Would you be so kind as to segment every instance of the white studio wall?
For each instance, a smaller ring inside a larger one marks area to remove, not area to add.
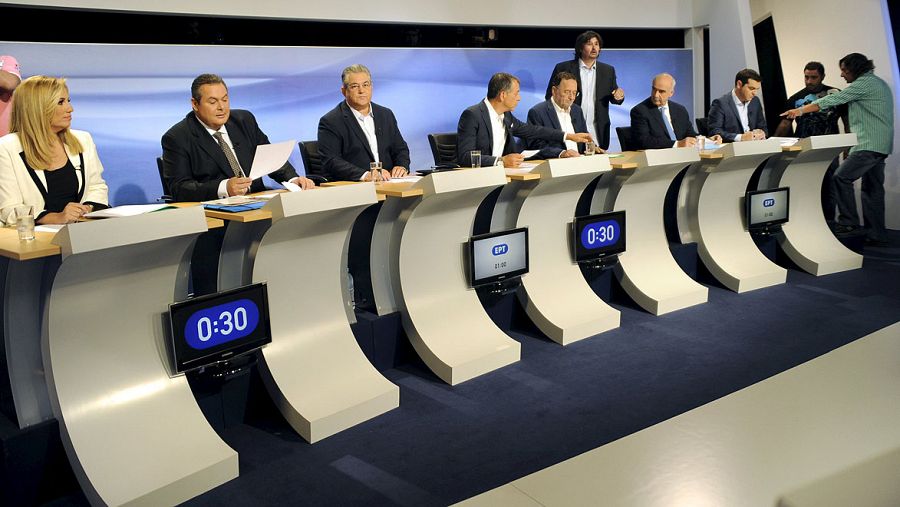
[[[894,116],[895,120],[894,143],[895,154],[888,158],[885,176],[886,226],[892,229],[900,229],[900,157],[896,154],[900,144],[900,104],[898,100],[899,75],[897,57],[893,44],[893,35],[887,10],[887,0],[858,0],[851,5],[839,0],[796,0],[789,2],[770,0],[751,0],[752,20],[757,22],[771,16],[774,24],[787,94],[789,96],[804,86],[802,70],[807,61],[816,60],[822,62],[826,71],[825,83],[842,89],[846,84],[840,76],[838,62],[841,57],[854,52],[862,53],[874,61],[876,68],[875,73],[889,84],[894,92]]]

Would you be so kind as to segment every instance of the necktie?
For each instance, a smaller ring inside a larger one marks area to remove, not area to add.
[[[224,154],[233,172],[235,177],[241,177],[243,173],[234,153],[225,141],[222,133],[218,131],[213,134],[213,135]]]
[[[669,136],[673,141],[677,141],[673,128],[666,114],[667,106],[660,106],[659,110],[661,114],[663,122],[666,128],[666,130]]]

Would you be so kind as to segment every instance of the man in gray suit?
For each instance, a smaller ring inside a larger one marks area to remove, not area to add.
[[[761,76],[753,69],[743,69],[736,74],[734,89],[721,97],[713,100],[708,115],[709,136],[720,135],[725,142],[732,142],[766,139],[768,135],[766,122],[760,99],[756,96],[761,86]]]

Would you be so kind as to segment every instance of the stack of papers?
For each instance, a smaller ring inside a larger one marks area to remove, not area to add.
[[[93,219],[100,218],[113,218],[133,216],[139,215],[173,207],[167,204],[146,204],[142,205],[124,205],[91,212],[84,215],[84,217]]]
[[[774,139],[779,141],[782,146],[792,146],[796,144],[800,139],[796,137],[771,137],[768,139]]]

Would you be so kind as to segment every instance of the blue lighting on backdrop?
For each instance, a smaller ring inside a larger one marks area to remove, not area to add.
[[[484,98],[489,77],[497,71],[510,72],[521,79],[522,99],[514,114],[524,122],[529,108],[541,101],[554,64],[571,57],[571,50],[421,49],[99,45],[24,43],[3,43],[0,53],[17,56],[24,76],[43,74],[67,77],[75,110],[73,127],[91,132],[98,147],[113,205],[154,202],[161,193],[155,158],[161,155],[160,137],[190,110],[190,83],[197,74],[208,72],[220,74],[228,83],[232,107],[251,110],[271,141],[315,140],[319,118],[343,99],[340,93],[340,70],[353,63],[364,63],[373,72],[373,101],[392,109],[411,151],[413,169],[431,167],[433,161],[426,135],[432,132],[454,132],[461,111]],[[693,110],[692,55],[690,50],[656,50],[605,50],[600,60],[616,67],[619,85],[627,92],[625,104],[610,108],[613,127],[630,125],[629,109],[649,95],[651,76],[664,71],[675,75],[678,85],[674,100]],[[300,173],[304,169],[297,149],[290,159]],[[618,139],[613,138],[611,151],[619,150]]]

